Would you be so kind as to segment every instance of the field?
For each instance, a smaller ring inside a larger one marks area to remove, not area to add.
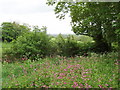
[[[0,29],[1,36],[0,47],[0,89],[4,89],[9,88],[9,89],[18,88],[41,88],[43,89],[48,88],[52,89],[53,88],[70,88],[74,89],[77,88],[81,88],[84,90],[96,90],[97,88],[101,90],[119,90],[120,86],[119,70],[120,52],[120,9],[119,10],[120,4],[118,3],[101,3],[97,2],[91,3],[74,1],[73,3],[63,2],[50,2],[47,0],[45,4],[49,6],[55,6],[53,10],[54,10],[56,16],[60,21],[66,18],[66,15],[70,19],[66,22],[62,23],[54,21],[52,17],[49,19],[52,19],[52,22],[46,21],[49,17],[46,18],[46,14],[43,15],[43,19],[47,19],[42,21],[37,16],[37,20],[33,20],[33,24],[38,22],[38,25],[28,25],[31,23],[21,23],[25,20],[21,21],[18,15],[18,19],[13,18],[6,21],[1,22]],[[38,11],[34,11],[26,10],[26,16],[28,12],[32,17],[34,12],[41,13]],[[35,8],[39,7],[37,3],[34,3]],[[22,7],[22,5],[19,5],[20,3],[15,2],[17,5]],[[62,26],[54,25],[54,23],[61,25],[66,25]],[[42,25],[46,23],[48,27]],[[49,10],[46,11],[42,12],[47,13]],[[69,21],[69,26],[66,26]],[[12,20],[19,20],[17,22]],[[68,32],[68,30],[71,31],[73,32]],[[40,25],[43,21],[43,24]],[[25,4],[21,3],[25,6]],[[22,8],[20,8],[23,12]],[[30,21],[31,17],[28,21]],[[66,27],[72,27],[70,28]],[[52,31],[55,30],[55,32]]]
[[[117,53],[113,52],[106,55],[100,55],[93,53],[91,53],[91,55],[87,57],[77,56],[74,59],[73,57],[69,58],[57,56],[58,57],[50,57],[43,59],[38,59],[38,61],[34,61],[32,62],[29,60],[24,61],[24,58],[23,61],[25,62],[19,62],[11,63],[3,62],[2,67],[2,88],[38,88],[42,87],[49,88],[118,88],[118,70]]]

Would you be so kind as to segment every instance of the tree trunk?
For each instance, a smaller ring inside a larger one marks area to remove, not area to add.
[[[99,34],[92,38],[96,41],[95,42],[94,51],[97,52],[102,53],[111,51],[111,43],[108,43],[106,39],[105,41],[105,37],[104,39],[101,32],[100,34]]]

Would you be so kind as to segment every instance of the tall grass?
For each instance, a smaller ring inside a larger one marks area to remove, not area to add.
[[[38,59],[38,61],[34,61],[32,62],[29,60],[27,60],[21,63],[22,62],[11,63],[3,62],[2,69],[2,81],[3,79],[2,85],[3,83],[2,88],[38,88],[42,87],[49,88],[118,88],[118,70],[117,53],[112,52],[112,53],[102,55],[94,54],[94,53],[89,57],[82,57],[76,56],[74,59],[73,57],[69,58],[57,56],[58,57],[50,57],[43,59]]]

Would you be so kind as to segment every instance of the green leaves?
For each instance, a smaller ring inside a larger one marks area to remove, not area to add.
[[[13,41],[13,44],[9,51],[8,51],[4,54],[8,54],[9,57],[9,53],[10,51],[12,55],[13,53],[13,56],[17,58],[21,58],[26,57],[28,59],[36,60],[36,59],[47,56],[51,53],[49,52],[50,50],[49,48],[51,47],[49,42],[50,40],[49,36],[46,34],[45,29],[44,31],[42,27],[42,30],[38,28],[35,29],[35,30],[31,32],[25,33],[21,36],[20,36],[15,40],[17,41]]]
[[[17,39],[17,37],[27,32],[29,32],[30,28],[28,26],[24,25],[17,24],[16,22],[4,22],[1,24],[2,30],[2,41],[5,41],[10,42],[14,40],[15,39]]]
[[[66,14],[69,13],[70,13],[71,20],[71,24],[73,32],[74,32],[78,35],[79,34],[86,35],[90,36],[94,38],[94,40],[97,40],[96,43],[99,44],[97,39],[100,35],[102,37],[98,39],[101,41],[104,40],[107,42],[105,43],[111,43],[115,41],[118,42],[118,40],[116,39],[119,34],[120,22],[119,24],[120,18],[120,9],[117,7],[120,7],[120,4],[115,2],[60,2],[56,2],[53,4],[57,3],[56,4],[55,10],[54,8],[55,13],[59,19],[64,19]],[[49,5],[53,5],[52,3],[50,4],[49,2]],[[110,37],[113,36],[115,37]]]

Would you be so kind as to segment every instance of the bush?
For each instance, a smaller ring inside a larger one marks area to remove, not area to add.
[[[77,40],[74,39],[74,37],[69,35],[65,40],[62,36],[63,35],[59,35],[57,38],[58,43],[57,41],[58,49],[58,51],[60,55],[67,56],[67,57],[72,56],[74,56],[78,54],[79,52],[79,47],[77,43]]]
[[[79,54],[77,55],[84,55],[84,54],[89,52],[93,52],[93,50],[94,42],[89,42],[85,43],[80,41],[77,42],[79,46]]]
[[[2,36],[2,41],[5,41],[10,42],[15,39],[17,39],[18,36],[22,35],[22,34],[30,31],[30,28],[26,25],[21,25],[15,22],[4,22],[1,24]]]
[[[51,37],[50,42],[51,47],[50,48],[50,54],[51,56],[55,56],[58,55],[58,50],[57,39],[53,37]]]
[[[60,35],[56,38],[57,42],[58,50],[57,50],[59,55],[65,56],[69,57],[70,56],[80,55],[78,56],[83,55],[85,54],[83,53],[91,52],[93,48],[94,42],[84,42],[76,40],[75,37],[74,37],[71,35],[70,34],[67,38],[63,38],[62,35]]]
[[[29,59],[27,58],[34,60],[32,59],[36,60],[38,58],[42,58],[46,56],[50,55],[49,49],[50,47],[50,42],[49,44],[50,39],[48,35],[47,35],[45,31],[40,31],[38,32],[34,31],[32,32],[26,33],[23,35],[19,37],[18,37],[16,41],[13,41],[13,45],[7,54],[8,54],[12,53],[11,54],[15,56],[13,57],[20,58],[25,58]]]

